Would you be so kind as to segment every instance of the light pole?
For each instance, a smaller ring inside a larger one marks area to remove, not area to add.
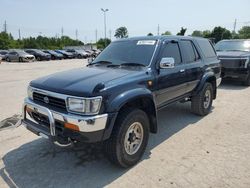
[[[107,46],[106,41],[106,12],[110,10],[109,9],[105,9],[101,8],[102,13],[103,11],[104,17],[104,31],[105,39],[104,37],[105,43],[105,48]]]

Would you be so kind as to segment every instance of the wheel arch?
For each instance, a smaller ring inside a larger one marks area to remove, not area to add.
[[[120,112],[126,108],[137,108],[142,110],[146,112],[149,118],[150,124],[150,132],[152,133],[156,133],[157,131],[157,109],[155,105],[155,102],[154,97],[151,91],[145,88],[136,88],[136,89],[128,91],[117,96],[110,104],[107,110],[108,111],[118,112],[116,119],[119,115]]]
[[[209,72],[205,74],[202,78],[199,84],[196,88],[194,92],[193,91],[193,95],[197,95],[202,89],[205,83],[208,82],[212,84],[213,90],[213,99],[216,99],[217,93],[216,77],[214,73],[213,72]]]

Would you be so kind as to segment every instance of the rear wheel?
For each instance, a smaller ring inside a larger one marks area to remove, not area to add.
[[[39,57],[35,58],[38,60],[36,61],[41,61],[41,58]]]
[[[120,113],[116,122],[112,133],[110,138],[105,143],[105,151],[109,160],[114,163],[122,167],[129,167],[135,165],[139,161],[143,154],[146,148],[148,142],[149,132],[149,121],[147,115],[144,111],[137,109],[133,109],[129,108]]]
[[[193,96],[191,101],[191,106],[192,112],[198,115],[203,116],[207,115],[211,110],[213,99],[213,87],[211,83],[206,82],[203,87],[201,91],[195,96]]]

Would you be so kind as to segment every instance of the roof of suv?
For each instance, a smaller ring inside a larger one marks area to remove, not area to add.
[[[116,40],[117,41],[135,40],[158,40],[171,39],[169,40],[173,39],[171,40],[178,39],[205,39],[201,37],[184,36],[166,35],[160,35],[158,36],[149,36],[133,37],[127,38]]]

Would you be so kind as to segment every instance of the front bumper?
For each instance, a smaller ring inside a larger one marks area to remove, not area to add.
[[[227,78],[231,78],[240,80],[245,81],[247,78],[249,74],[249,70],[246,68],[226,68],[222,67],[221,72],[221,77],[225,79]]]
[[[38,135],[45,137],[54,141],[64,140],[64,141],[69,139],[78,141],[89,142],[97,142],[102,140],[105,130],[108,119],[108,114],[105,114],[93,116],[83,116],[63,113],[54,111],[43,106],[39,105],[35,103],[30,99],[26,98],[23,105],[23,113],[22,122],[25,127],[29,130]],[[64,128],[66,123],[76,125],[80,130],[72,130],[68,128]]]

